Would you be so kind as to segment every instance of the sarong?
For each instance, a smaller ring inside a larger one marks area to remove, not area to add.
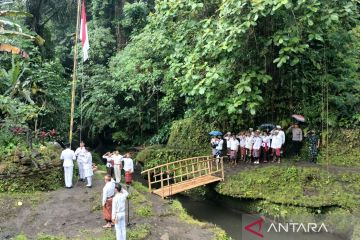
[[[233,150],[231,150],[230,155],[230,159],[236,159],[237,157],[237,151]]]
[[[126,171],[125,174],[125,183],[127,184],[131,184],[132,182],[132,173],[130,171]]]
[[[112,219],[112,198],[108,198],[106,201],[106,202],[103,208],[103,216],[105,220],[110,222]]]

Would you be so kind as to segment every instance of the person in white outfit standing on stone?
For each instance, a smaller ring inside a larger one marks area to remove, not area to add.
[[[70,145],[68,143],[66,146],[66,149],[63,150],[61,154],[60,159],[63,160],[64,173],[65,185],[66,188],[72,188],[73,167],[74,166],[73,161],[75,159],[75,155],[74,151],[70,149]]]
[[[86,150],[85,154],[85,158],[83,163],[84,171],[84,176],[87,180],[87,187],[90,188],[92,187],[92,178],[93,174],[92,161],[92,156],[90,152]]]
[[[116,240],[126,240],[126,235],[125,214],[125,207],[126,199],[128,195],[128,192],[124,189],[122,187],[119,183],[115,183],[115,191],[116,193],[112,203],[112,220],[115,224],[116,236]]]
[[[75,154],[75,156],[77,161],[79,172],[80,181],[84,181],[85,180],[84,171],[84,163],[86,156],[86,150],[85,145],[83,141],[80,142],[80,147],[76,149]]]

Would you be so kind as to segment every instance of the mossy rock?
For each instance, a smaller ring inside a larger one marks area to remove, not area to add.
[[[328,146],[322,146],[320,149],[320,154],[318,160],[319,163],[323,165],[350,166],[348,167],[360,167],[360,129],[338,129],[330,132],[329,137],[329,142]],[[325,134],[324,138],[326,136],[326,132]],[[328,147],[328,149],[325,148]]]
[[[20,177],[18,176],[12,176],[0,180],[0,192],[24,192],[41,191],[45,191],[54,190],[62,186],[64,182],[63,176],[63,172],[62,168],[55,168],[45,171],[40,171],[35,174],[28,174],[25,176]]]
[[[146,167],[144,168],[150,168],[163,164],[179,160],[190,157],[200,156],[207,155],[208,150],[202,151],[204,150],[198,151],[191,149],[183,149],[166,147],[166,146],[155,145],[145,148],[142,152],[138,153],[135,159],[140,162]]]
[[[331,206],[339,206],[345,209],[354,209],[360,207],[360,173],[330,173],[317,167],[273,166],[261,167],[255,169],[242,171],[238,174],[226,179],[226,181],[218,185],[216,189],[219,194],[239,198],[262,199],[273,203],[290,205],[302,207],[311,207],[313,208]]]
[[[205,149],[209,149],[209,143],[210,139],[208,133],[213,130],[215,130],[214,124],[208,123],[198,119],[194,118],[187,118],[180,120],[174,121],[171,127],[171,130],[167,146],[172,148],[189,149],[198,149],[196,150]]]

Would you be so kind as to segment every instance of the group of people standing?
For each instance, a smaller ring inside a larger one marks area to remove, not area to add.
[[[126,153],[123,157],[118,151],[113,151],[115,152],[108,152],[103,155],[103,159],[105,159],[106,163],[107,170],[107,174],[115,178],[116,183],[119,183],[121,180],[121,174],[122,168],[124,171],[125,179],[125,183],[127,184],[131,184],[132,180],[132,175],[134,171],[134,166],[132,158],[130,153]]]
[[[224,150],[226,149],[226,155],[228,156],[231,165],[237,165],[238,160],[249,163],[259,164],[261,161],[265,163],[270,161],[280,163],[283,155],[286,138],[285,133],[281,126],[277,125],[274,129],[265,131],[255,130],[254,132],[253,127],[246,131],[242,131],[235,135],[230,132],[226,133],[223,138],[220,136],[213,136],[210,142],[212,149],[212,155],[215,157],[219,157],[225,155]],[[292,147],[294,155],[298,155],[303,143],[303,132],[298,123],[294,123],[288,130],[291,131],[292,137]],[[316,162],[317,150],[319,147],[319,138],[316,136],[314,131],[309,131],[308,135],[309,145],[310,161]]]
[[[122,170],[124,170],[125,182],[127,186],[131,185],[132,181],[132,175],[134,171],[134,164],[130,153],[127,153],[123,156],[117,151],[105,153],[102,157],[106,160],[107,174],[104,178],[105,184],[102,195],[103,216],[106,223],[103,227],[108,228],[115,226],[117,240],[126,240],[125,209],[125,204],[128,193],[122,186],[120,183],[121,180]]]
[[[105,185],[102,192],[102,196],[103,216],[107,224],[102,227],[107,228],[115,227],[117,240],[126,240],[125,210],[125,205],[128,194],[128,191],[124,189],[120,183],[122,170],[123,169],[125,173],[125,182],[128,187],[132,182],[132,175],[134,171],[134,165],[130,153],[126,153],[123,157],[118,151],[111,152],[113,153],[108,152],[102,156],[106,160],[107,174],[104,179],[105,181]],[[63,162],[65,183],[66,188],[73,188],[73,169],[74,165],[73,161],[76,160],[78,165],[79,173],[79,181],[87,181],[87,187],[91,189],[92,185],[93,168],[91,152],[86,149],[83,141],[81,141],[79,146],[75,152],[71,150],[70,145],[66,145],[66,147],[62,152],[60,158]]]
[[[248,131],[241,131],[236,135],[229,132],[225,135],[223,139],[219,136],[214,136],[211,140],[211,145],[213,149],[213,155],[217,157],[221,156],[224,146],[224,141],[226,141],[226,154],[229,158],[231,165],[236,165],[238,160],[242,161],[246,163],[250,163],[259,164],[261,159],[264,163],[273,160],[271,161],[280,163],[281,159],[281,151],[282,147],[285,143],[285,134],[281,127],[278,125],[274,130],[270,131],[262,131],[258,130],[254,131],[251,127]],[[271,155],[274,159],[269,159]]]
[[[124,189],[120,183],[115,182],[111,175],[107,174],[104,178],[105,184],[103,191],[102,197],[103,215],[107,225],[102,226],[105,228],[110,228],[115,225],[116,235],[116,240],[126,240],[125,207],[126,199],[129,193]]]
[[[73,184],[72,177],[73,179],[73,169],[74,165],[73,161],[76,160],[77,162],[79,173],[79,181],[87,181],[87,187],[90,188],[92,187],[92,181],[93,171],[92,156],[91,152],[87,150],[83,141],[81,141],[79,146],[75,152],[71,149],[69,144],[66,145],[66,149],[62,151],[60,158],[63,162],[64,171],[65,185],[66,188],[72,188]]]

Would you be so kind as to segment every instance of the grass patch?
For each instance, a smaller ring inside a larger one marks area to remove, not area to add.
[[[55,236],[43,234],[39,234],[36,238],[36,240],[66,240],[69,238],[59,236]],[[28,240],[28,237],[24,234],[19,234],[21,235],[17,235],[14,239],[15,240]]]
[[[142,225],[138,225],[133,228],[130,228],[127,232],[127,239],[130,240],[142,240],[147,238],[150,233],[151,226],[148,224],[140,224]]]
[[[135,214],[141,217],[148,217],[153,216],[153,212],[152,207],[148,205],[143,205],[145,206],[141,206],[135,209]]]
[[[310,207],[339,206],[349,210],[360,207],[360,173],[345,173],[331,174],[317,167],[300,167],[268,166],[244,171],[227,179],[225,182],[219,184],[216,189],[220,194],[237,198],[262,199],[273,203],[291,205],[302,207]]]
[[[148,188],[139,182],[134,181],[132,184],[132,187],[136,189],[137,191],[145,193],[148,192]]]

